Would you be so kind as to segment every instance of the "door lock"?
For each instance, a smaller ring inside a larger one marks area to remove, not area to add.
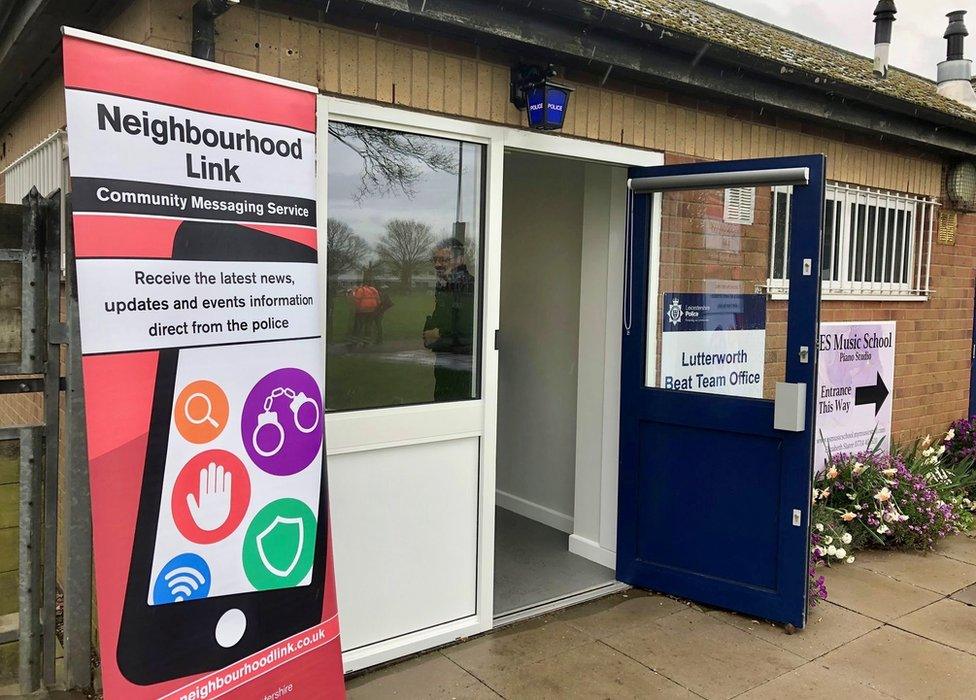
[[[774,429],[793,432],[801,432],[805,431],[806,391],[806,383],[799,383],[777,382],[775,386],[774,413]]]

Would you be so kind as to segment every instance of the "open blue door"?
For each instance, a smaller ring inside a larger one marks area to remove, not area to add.
[[[623,347],[617,561],[617,578],[633,585],[800,627],[806,618],[811,491],[815,437],[821,234],[823,223],[825,158],[816,156],[689,164],[631,169],[631,198]],[[769,289],[769,279],[782,279],[788,272],[788,288]]]

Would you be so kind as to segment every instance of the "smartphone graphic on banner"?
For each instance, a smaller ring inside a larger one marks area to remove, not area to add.
[[[117,651],[118,668],[131,682],[145,685],[217,669],[321,622],[327,558],[327,494],[323,476],[324,426],[321,341],[319,337],[291,338],[283,328],[283,340],[163,349],[159,353],[144,475]],[[242,225],[183,222],[174,237],[173,260],[220,262],[221,275],[256,275],[254,263],[267,263],[270,274],[287,277],[291,265],[316,265],[314,248]],[[277,324],[273,308],[289,299],[247,291],[206,302],[230,310],[268,303],[267,325]]]

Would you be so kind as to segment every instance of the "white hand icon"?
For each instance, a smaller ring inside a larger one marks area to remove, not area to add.
[[[224,467],[211,462],[207,467],[200,470],[199,483],[199,494],[187,493],[186,500],[191,516],[199,528],[205,531],[212,531],[217,529],[225,523],[230,514],[231,500],[232,475],[229,471],[225,472]]]

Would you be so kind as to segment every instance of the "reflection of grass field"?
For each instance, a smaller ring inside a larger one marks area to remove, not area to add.
[[[419,346],[426,317],[433,311],[433,291],[416,291],[405,293],[392,289],[389,293],[394,305],[385,313],[383,320],[384,341],[416,340]],[[352,327],[353,307],[352,300],[344,295],[335,299],[332,311],[332,327],[334,337],[327,339],[331,342],[341,341],[347,338]]]
[[[340,410],[430,402],[433,398],[434,381],[433,367],[383,361],[368,354],[345,354],[341,355],[330,355],[327,361],[326,402],[328,410]]]
[[[372,356],[376,353],[423,348],[422,335],[427,316],[433,310],[433,291],[402,292],[391,289],[390,294],[393,304],[383,316],[383,344],[369,345],[360,350],[351,350],[344,341],[350,340],[354,310],[351,298],[341,296],[335,299],[332,311],[332,336],[327,340],[331,350],[328,355],[326,385],[327,407],[331,410],[340,410],[430,402],[433,398],[433,367],[392,361]]]

